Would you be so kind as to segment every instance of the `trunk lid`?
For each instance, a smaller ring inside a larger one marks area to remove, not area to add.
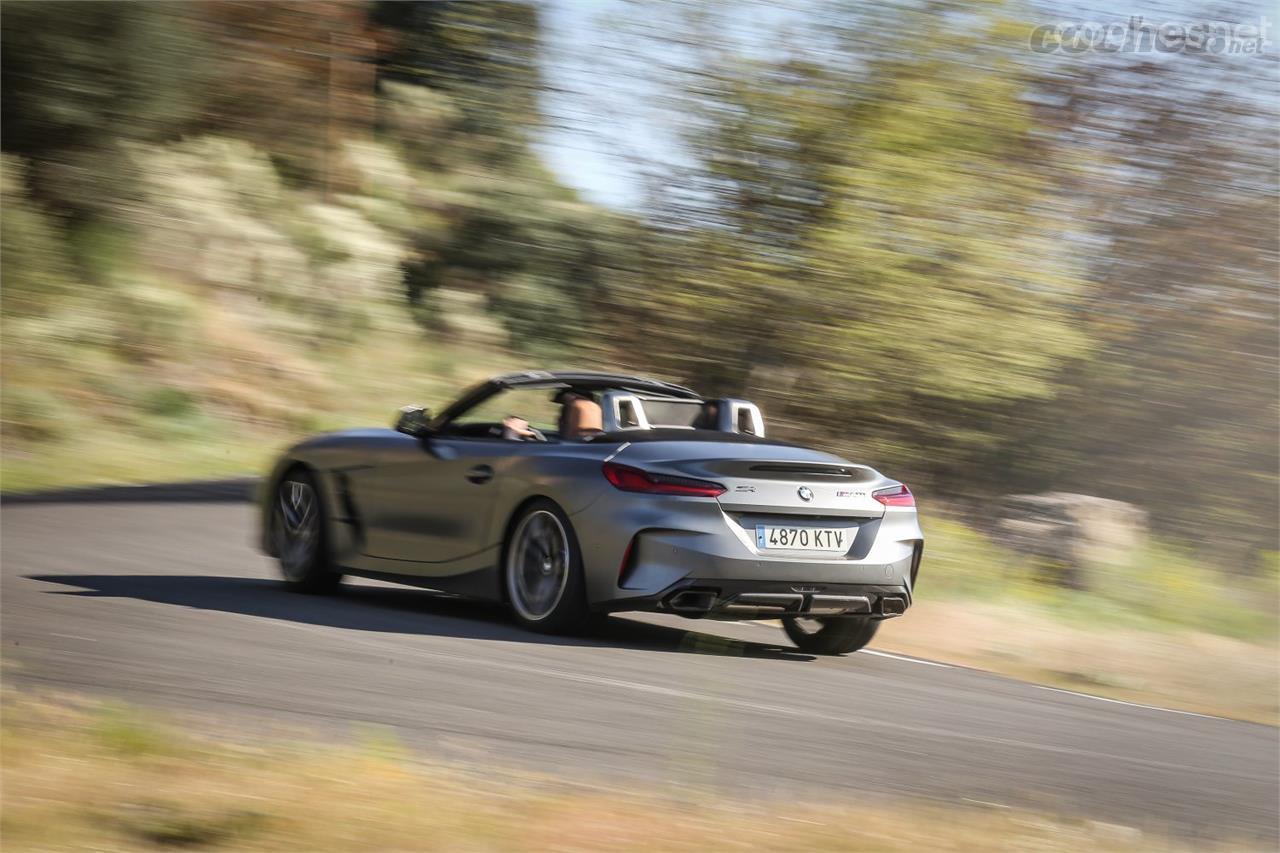
[[[871,518],[883,516],[884,507],[870,496],[873,490],[893,483],[870,467],[851,463],[827,453],[779,444],[674,440],[636,443],[625,447],[615,455],[616,461],[654,472],[719,482],[728,490],[717,499],[724,510],[731,514],[744,513],[815,518]]]

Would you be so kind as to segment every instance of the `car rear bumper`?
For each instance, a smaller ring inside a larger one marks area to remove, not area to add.
[[[604,493],[603,498],[571,517],[583,556],[589,602],[594,609],[613,611],[653,609],[668,593],[693,584],[745,592],[790,594],[790,587],[861,585],[912,588],[923,539],[915,510],[890,508],[878,517],[851,516],[833,517],[794,515],[786,517],[802,525],[838,525],[854,534],[848,551],[841,554],[771,552],[757,545],[752,522],[773,520],[724,512],[716,502],[692,498]],[[735,586],[740,582],[752,584],[755,590]]]
[[[782,616],[847,617],[861,616],[882,619],[900,615],[911,605],[911,592],[908,585],[852,583],[797,583],[789,581],[702,579],[693,578],[682,580],[656,594],[607,602],[598,609],[606,612],[631,611],[667,612],[692,618],[707,618],[729,620],[778,618]]]

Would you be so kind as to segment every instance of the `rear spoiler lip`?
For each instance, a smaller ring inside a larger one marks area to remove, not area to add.
[[[862,487],[872,485],[892,485],[893,481],[869,466],[845,462],[810,460],[787,460],[755,459],[736,457],[706,458],[691,457],[686,459],[636,460],[638,467],[679,475],[713,480],[726,483],[732,482],[743,483],[758,481],[843,485]]]
[[[697,430],[659,427],[645,430],[639,429],[620,430],[613,432],[604,432],[591,436],[588,441],[594,444],[623,443],[687,442],[745,444],[772,446],[811,450],[803,445],[772,438],[763,438],[744,433],[735,433],[707,430]]]
[[[793,473],[800,476],[854,478],[861,474],[877,472],[867,466],[852,464],[816,462],[762,461],[750,465],[747,469],[749,472],[774,473]]]

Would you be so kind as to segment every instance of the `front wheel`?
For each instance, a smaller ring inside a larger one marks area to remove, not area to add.
[[[271,516],[272,534],[282,573],[289,586],[301,592],[323,593],[335,590],[341,582],[341,573],[332,565],[329,554],[325,513],[314,477],[305,468],[297,467],[287,473],[281,480],[275,493]]]
[[[866,646],[874,638],[880,622],[864,617],[847,617],[826,619],[807,617],[783,617],[783,627],[788,636],[799,649],[812,654],[837,655],[854,652]]]
[[[577,633],[588,627],[584,574],[580,549],[569,519],[555,502],[541,498],[527,506],[515,522],[504,555],[504,578],[507,597],[513,616],[522,626],[545,633]]]

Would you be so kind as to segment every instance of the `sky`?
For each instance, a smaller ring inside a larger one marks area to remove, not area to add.
[[[543,70],[550,92],[542,101],[550,125],[539,147],[546,161],[562,180],[580,190],[587,199],[610,206],[635,209],[642,201],[642,169],[680,161],[680,145],[659,105],[661,93],[646,79],[652,63],[678,60],[677,48],[652,39],[640,41],[624,34],[626,23],[641,23],[658,29],[680,15],[681,4],[657,0],[545,0],[542,21],[546,50]],[[800,19],[799,8],[814,8],[816,0],[742,0],[734,9],[732,29],[723,32],[725,40],[747,50],[765,52],[769,43],[757,41],[763,33],[767,36]]]
[[[588,200],[614,207],[633,208],[640,203],[639,177],[632,154],[660,158],[669,156],[677,145],[647,113],[646,104],[652,95],[633,77],[614,67],[619,57],[607,46],[616,39],[611,23],[626,11],[626,3],[618,0],[555,0],[544,7],[543,23],[547,60],[543,70],[551,93],[543,100],[550,126],[539,148],[549,165],[562,180],[581,191]]]

